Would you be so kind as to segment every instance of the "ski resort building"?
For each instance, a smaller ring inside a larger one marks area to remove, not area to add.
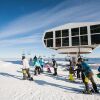
[[[71,23],[63,25],[62,25],[58,27],[53,28],[46,31],[45,32],[43,36],[43,42],[45,46],[46,47],[48,48],[57,50],[59,53],[64,54],[75,54],[79,53],[82,54],[89,53],[100,44],[100,22],[84,22],[80,23]]]

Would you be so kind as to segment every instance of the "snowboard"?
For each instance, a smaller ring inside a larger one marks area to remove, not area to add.
[[[33,77],[31,77],[27,80],[31,81],[34,81]]]
[[[83,95],[84,94],[88,94],[92,95],[92,91],[81,91]]]
[[[21,79],[24,80],[34,81],[33,77],[29,77],[31,78],[26,78],[24,79],[25,78]]]

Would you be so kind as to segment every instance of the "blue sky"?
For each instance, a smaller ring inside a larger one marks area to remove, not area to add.
[[[0,58],[5,58],[20,57],[23,51],[27,54],[30,53],[34,56],[35,55],[42,55],[49,56],[52,54],[58,54],[53,50],[49,50],[45,48],[44,47],[42,41],[43,32],[48,29],[64,24],[72,22],[87,22],[100,21],[100,0],[0,0]],[[100,48],[96,48],[91,54],[85,56],[92,57],[100,57]]]

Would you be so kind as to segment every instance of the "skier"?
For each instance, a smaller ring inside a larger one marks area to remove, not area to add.
[[[56,76],[57,74],[57,68],[58,66],[55,60],[53,58],[52,61],[53,65],[52,65],[54,69],[54,74],[52,74]]]
[[[93,88],[96,93],[99,93],[98,89],[97,91],[97,86],[93,78],[93,73],[89,65],[85,63],[83,59],[81,57],[80,59],[79,57],[78,62],[81,66],[82,68],[82,78],[83,82],[85,85],[86,90],[82,92],[87,93],[91,93],[91,91],[89,89],[89,83],[88,85],[89,79],[91,81],[92,85]]]
[[[23,74],[23,79],[25,80],[26,79],[33,80],[33,79],[30,74],[29,71],[29,63],[27,59],[26,60],[25,56],[22,56],[22,62],[23,66],[22,70]]]

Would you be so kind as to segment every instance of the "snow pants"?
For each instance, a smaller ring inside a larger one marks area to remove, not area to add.
[[[78,68],[77,71],[77,78],[79,78],[80,80],[81,76],[81,72]]]
[[[25,68],[27,69],[22,69],[23,75],[23,79],[30,78],[29,68]]]
[[[40,74],[41,70],[42,69],[38,66],[35,67],[34,75]]]
[[[90,80],[92,84],[92,86],[95,92],[99,91],[97,90],[97,86],[92,76],[91,78],[87,78]],[[82,74],[82,78],[83,82],[85,85],[86,91],[89,91],[89,86],[88,82],[85,82],[85,76],[86,75]]]
[[[54,74],[52,75],[57,75],[57,68],[54,68]]]

